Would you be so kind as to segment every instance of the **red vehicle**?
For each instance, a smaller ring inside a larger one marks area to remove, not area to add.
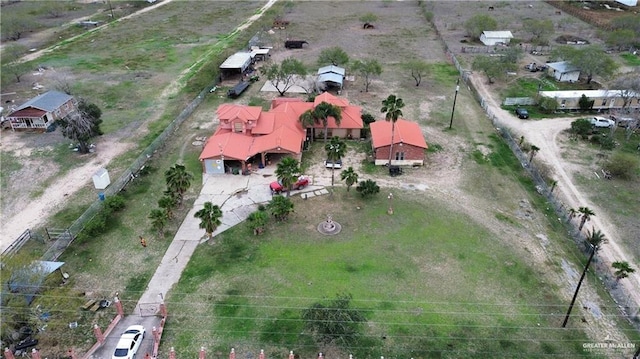
[[[304,176],[300,176],[297,181],[293,184],[292,189],[297,190],[303,189],[304,187],[308,186],[310,182],[308,177]],[[279,181],[275,181],[270,184],[270,187],[272,194],[279,194],[283,191],[286,190]]]

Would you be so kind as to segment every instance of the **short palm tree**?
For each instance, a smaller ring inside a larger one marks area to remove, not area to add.
[[[376,182],[369,179],[365,181],[361,181],[356,189],[356,191],[360,193],[363,198],[367,198],[377,193],[379,193],[380,189]]]
[[[343,140],[336,136],[332,137],[330,142],[325,145],[325,149],[327,157],[327,160],[334,164],[344,156],[346,152],[346,144]],[[332,165],[331,168],[332,181],[331,182],[332,190],[334,186],[334,174],[335,166]]]
[[[201,221],[198,228],[204,229],[209,239],[211,239],[213,233],[221,224],[220,218],[222,218],[223,214],[220,207],[217,205],[213,205],[212,202],[205,202],[202,209],[201,209],[194,214],[194,217],[200,219]]]
[[[579,213],[581,217],[581,221],[579,227],[579,231],[581,231],[585,223],[590,220],[591,216],[595,216],[595,214],[590,208],[586,207],[579,207],[578,212]]]
[[[534,157],[538,152],[540,149],[540,148],[534,145],[531,145],[530,152],[529,163],[531,163]]]
[[[260,235],[263,233],[268,222],[268,217],[267,213],[263,210],[259,210],[254,212],[249,215],[247,219],[249,224],[255,235]]]
[[[288,219],[288,215],[294,210],[294,205],[290,198],[279,195],[275,195],[272,199],[267,206],[271,214],[275,217],[277,221],[285,221]]]
[[[183,199],[184,194],[190,187],[192,181],[194,177],[192,173],[187,171],[185,165],[176,164],[165,172],[165,178],[168,190],[177,194],[178,204],[181,204]]]
[[[148,217],[151,221],[152,228],[156,230],[161,237],[164,237],[164,229],[168,221],[166,212],[160,209],[153,209],[150,213]]]
[[[354,171],[353,167],[348,167],[347,169],[342,171],[341,174],[341,180],[344,180],[347,186],[347,191],[349,191],[351,186],[358,182],[358,174]]]
[[[173,209],[177,205],[178,201],[177,197],[176,197],[169,195],[165,195],[158,200],[158,206],[164,210],[165,214],[165,215],[169,220],[173,218]]]
[[[403,114],[401,110],[405,105],[402,99],[397,97],[394,95],[389,95],[386,99],[382,101],[382,105],[381,112],[385,114],[385,121],[391,121],[392,125],[391,138],[391,142],[389,152],[389,161],[388,165],[391,166],[391,163],[393,155],[393,145],[394,141],[395,125],[397,121]]]
[[[287,197],[289,197],[292,186],[295,184],[301,172],[298,161],[291,157],[285,157],[278,163],[275,172],[278,180],[282,184],[283,188],[287,188]]]
[[[567,222],[569,222],[574,218],[577,216],[578,212],[579,211],[573,208],[571,208],[567,211],[569,212],[568,215]]]
[[[616,270],[614,274],[616,276],[616,280],[619,281],[620,279],[627,278],[630,274],[635,272],[635,269],[631,267],[629,263],[625,261],[621,262],[617,261],[612,263],[612,267]]]

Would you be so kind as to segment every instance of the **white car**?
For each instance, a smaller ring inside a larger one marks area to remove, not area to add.
[[[141,344],[143,340],[145,333],[145,328],[141,325],[134,325],[129,327],[124,331],[119,340],[113,355],[111,359],[133,359]]]
[[[596,127],[603,128],[608,128],[612,127],[616,124],[613,120],[604,118],[605,117],[597,117],[597,116],[590,119],[591,124]]]

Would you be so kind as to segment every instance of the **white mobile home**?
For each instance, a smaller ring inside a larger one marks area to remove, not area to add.
[[[488,46],[494,46],[500,44],[509,44],[514,35],[509,31],[483,31],[480,37],[480,41],[484,44]]]

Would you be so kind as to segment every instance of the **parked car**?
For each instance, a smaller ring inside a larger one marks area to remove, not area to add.
[[[342,163],[341,159],[339,159],[336,161],[325,160],[324,163],[326,168],[332,168],[339,169],[342,167]]]
[[[292,189],[297,190],[298,190],[302,189],[310,184],[310,179],[306,176],[300,176],[297,181],[296,181],[292,187]],[[283,191],[287,189],[283,187],[283,185],[279,181],[275,181],[270,184],[270,187],[272,194],[279,194]]]
[[[636,119],[628,117],[627,118],[623,117],[617,118],[611,115],[611,119],[618,123],[618,127],[628,128],[629,127],[633,127],[637,121]]]
[[[133,359],[139,349],[145,335],[145,328],[141,325],[132,325],[127,328],[123,333],[120,338],[116,346],[112,359]]]
[[[595,116],[590,119],[592,126],[599,128],[608,128],[612,127],[616,124],[613,120],[602,117]]]
[[[526,109],[522,108],[516,108],[515,111],[516,116],[521,119],[528,119],[529,117],[528,111]]]

